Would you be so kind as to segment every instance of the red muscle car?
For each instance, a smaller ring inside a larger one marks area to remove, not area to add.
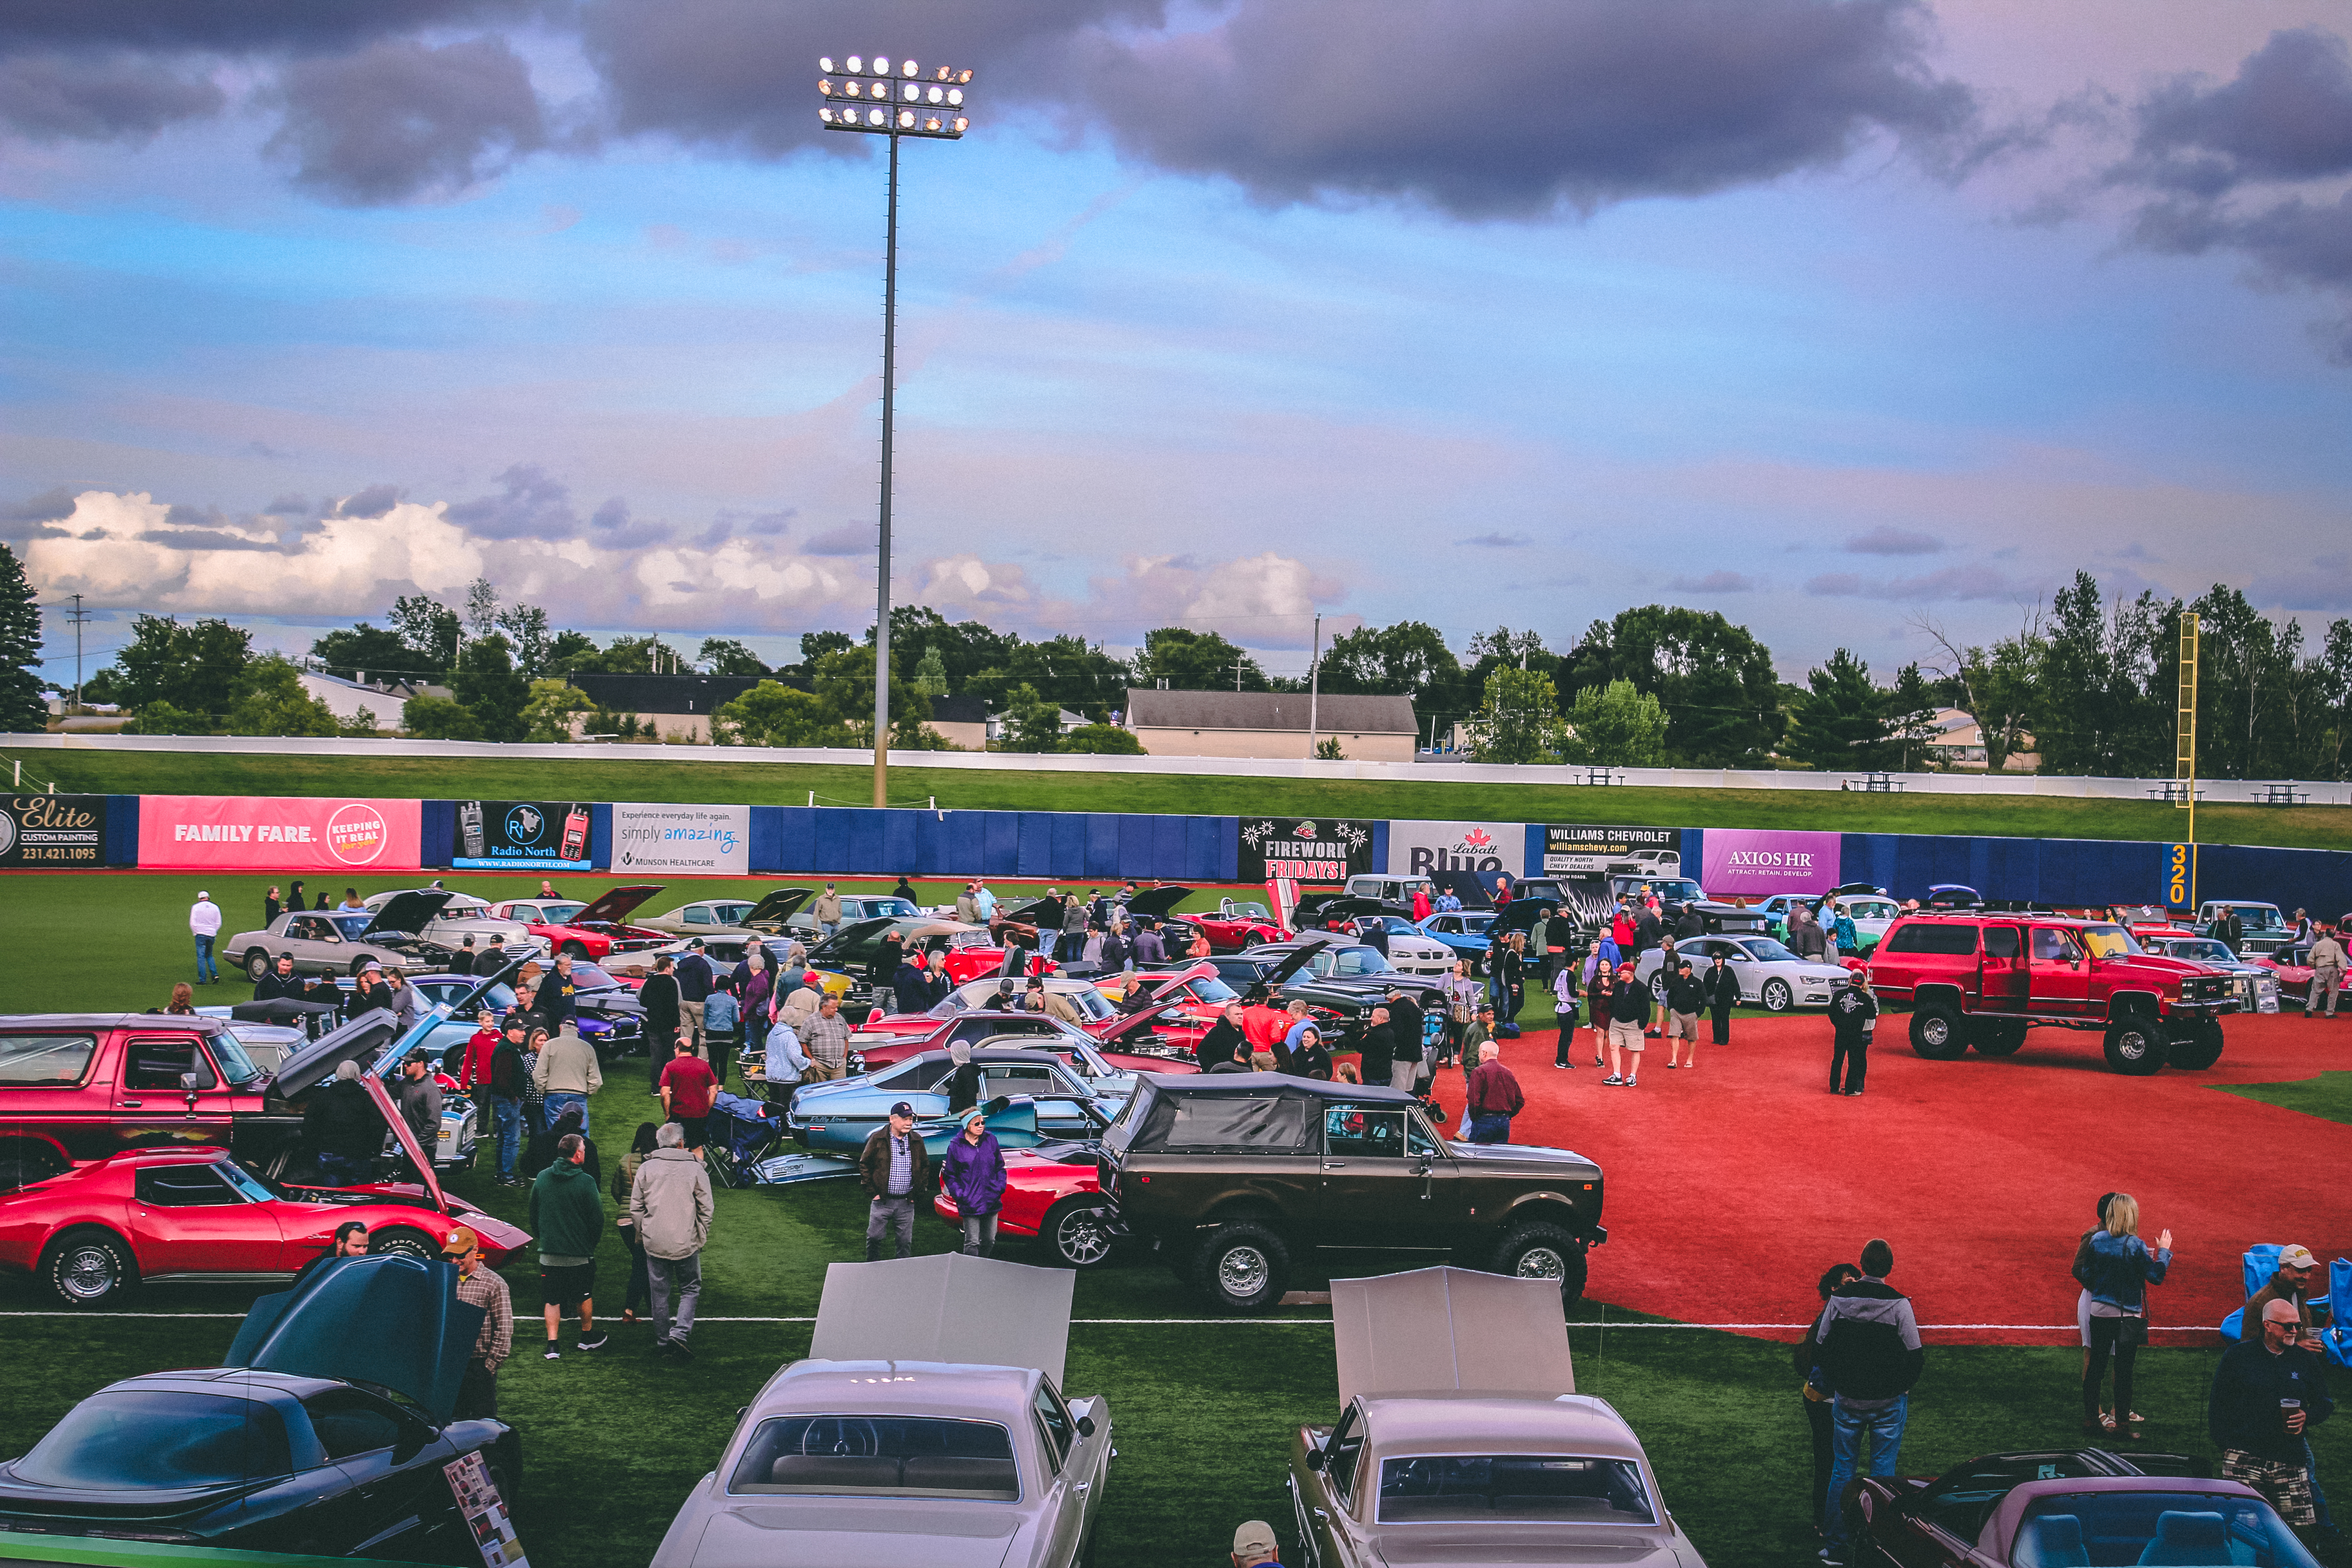
[[[1047,1143],[1030,1149],[1007,1149],[1003,1152],[1007,1181],[1000,1219],[1000,1233],[1018,1237],[1042,1237],[1055,1260],[1069,1268],[1092,1268],[1110,1260],[1113,1238],[1107,1224],[1109,1207],[1099,1195],[1096,1145],[1093,1142]],[[952,1225],[961,1215],[943,1187],[935,1199],[935,1211]]]
[[[2310,950],[2308,945],[2281,948],[2268,953],[2246,953],[2240,961],[2246,966],[2269,972],[2275,979],[2281,1006],[2293,1005],[2307,1011],[2315,971],[2307,962]]]
[[[575,900],[543,896],[490,905],[492,916],[523,922],[532,935],[548,939],[552,952],[601,960],[616,953],[647,951],[678,940],[671,931],[625,923],[625,917],[662,890],[661,884],[614,887],[585,905]]]
[[[1215,912],[1190,911],[1182,918],[1200,929],[1207,937],[1213,952],[1237,952],[1262,944],[1289,940],[1292,933],[1259,902],[1223,899]]]
[[[1045,1014],[1024,1011],[973,1010],[939,1023],[927,1034],[852,1035],[854,1070],[873,1074],[929,1051],[943,1050],[960,1043],[975,1047],[1017,1037],[1020,1047],[1055,1051],[1085,1077],[1101,1076],[1104,1072],[1181,1074],[1199,1071],[1191,1041],[1172,1039],[1158,1031],[1156,1016],[1146,1013],[1115,1019],[1112,1028],[1099,1037],[1076,1029]]]
[[[339,1226],[354,1219],[367,1227],[371,1250],[437,1258],[451,1232],[461,1226],[474,1230],[492,1268],[530,1243],[528,1234],[443,1192],[412,1131],[394,1110],[379,1079],[362,1079],[425,1184],[380,1184],[345,1189],[289,1188],[258,1176],[216,1146],[134,1149],[37,1182],[0,1199],[0,1268],[37,1278],[70,1307],[84,1308],[113,1301],[143,1282],[280,1283],[329,1248]]]

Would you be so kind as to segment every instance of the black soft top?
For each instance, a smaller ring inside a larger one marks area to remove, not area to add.
[[[1408,1106],[1415,1100],[1407,1090],[1300,1079],[1278,1073],[1216,1074],[1177,1076],[1139,1074],[1137,1091],[1105,1138],[1111,1152],[1242,1153],[1309,1154],[1318,1149],[1323,1106],[1335,1102]]]

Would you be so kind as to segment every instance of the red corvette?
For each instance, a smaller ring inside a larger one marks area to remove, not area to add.
[[[1149,1012],[1117,1019],[1110,1032],[1092,1039],[1047,1015],[1024,1011],[974,1010],[937,1024],[927,1035],[852,1036],[856,1071],[877,1073],[925,1052],[941,1050],[960,1043],[975,1047],[1019,1035],[1023,1047],[1056,1051],[1084,1077],[1140,1072],[1180,1074],[1198,1072],[1191,1044],[1155,1028],[1156,1016]]]
[[[1096,1145],[1088,1142],[1043,1144],[1032,1149],[1007,1149],[1003,1152],[1007,1179],[1000,1221],[1000,1233],[1019,1237],[1042,1237],[1057,1262],[1073,1268],[1093,1268],[1109,1260],[1113,1244],[1107,1224],[1108,1205],[1099,1195]],[[959,1213],[943,1190],[935,1197],[935,1211],[950,1224],[959,1223]]]
[[[1260,903],[1223,899],[1214,913],[1190,911],[1181,918],[1198,927],[1207,937],[1213,952],[1230,953],[1265,943],[1287,941],[1293,934]]]
[[[659,893],[663,884],[618,886],[586,904],[572,899],[545,897],[509,901],[489,906],[492,916],[523,922],[532,935],[548,939],[554,953],[569,952],[575,958],[604,959],[615,953],[642,952],[677,941],[675,932],[625,924],[625,916]]]
[[[443,1193],[410,1130],[393,1109],[379,1079],[362,1079],[416,1169],[425,1172],[424,1187],[385,1184],[346,1189],[288,1189],[236,1165],[225,1148],[135,1149],[32,1184],[0,1199],[0,1268],[35,1277],[71,1307],[92,1307],[113,1301],[143,1282],[280,1283],[329,1248],[341,1224],[356,1219],[369,1230],[370,1250],[437,1258],[451,1231],[461,1225],[475,1230],[493,1268],[530,1243],[524,1232]]]
[[[2281,948],[2269,954],[2246,953],[2241,961],[2245,966],[2269,971],[2275,978],[2281,1004],[2297,1006],[2307,1011],[2315,971],[2305,960],[2309,952],[2308,947]]]

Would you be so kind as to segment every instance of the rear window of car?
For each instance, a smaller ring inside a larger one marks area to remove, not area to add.
[[[96,1041],[94,1035],[0,1035],[0,1088],[69,1087],[79,1085],[95,1052]]]
[[[1183,1095],[1160,1094],[1131,1145],[1139,1152],[1271,1153],[1305,1154],[1315,1152],[1315,1124],[1306,1100],[1280,1095]]]
[[[1022,1491],[1008,1428],[986,1422],[917,1416],[825,1415],[771,1417],[758,1426],[730,1476],[727,1489],[731,1495],[903,1496],[1018,1501]]]
[[[1655,1524],[1657,1517],[1636,1464],[1627,1459],[1550,1455],[1394,1457],[1382,1461],[1378,1516],[1381,1523],[1509,1519],[1643,1525]]]
[[[99,1393],[77,1405],[13,1468],[17,1478],[37,1485],[77,1489],[120,1491],[204,1487],[289,1474],[292,1465],[283,1419],[271,1405],[246,1399],[174,1391],[124,1389]]]
[[[1887,937],[1882,946],[1885,952],[1948,955],[1973,954],[1977,950],[1977,931],[1974,926],[1929,921],[1900,923]]]

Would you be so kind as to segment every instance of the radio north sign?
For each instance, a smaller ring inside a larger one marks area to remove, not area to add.
[[[1351,875],[1371,872],[1372,823],[1356,819],[1241,819],[1237,879],[1245,883],[1281,878],[1305,884],[1339,884]]]
[[[147,795],[141,799],[139,864],[147,868],[297,872],[414,870],[420,867],[421,803],[415,800]]]

